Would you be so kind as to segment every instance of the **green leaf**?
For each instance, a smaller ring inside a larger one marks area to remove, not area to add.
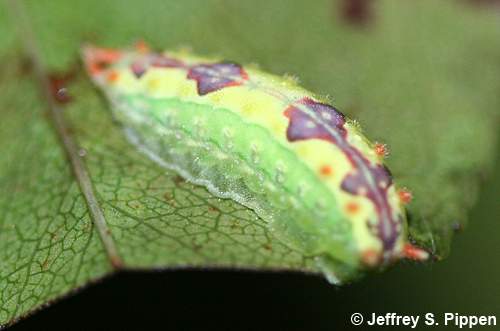
[[[50,73],[72,71],[79,60],[79,48],[85,40],[101,45],[123,47],[141,38],[158,48],[190,46],[199,54],[217,55],[243,63],[258,62],[265,70],[279,74],[292,73],[298,75],[308,89],[335,96],[335,104],[362,123],[369,137],[388,143],[391,148],[389,164],[398,182],[412,189],[415,199],[410,208],[412,237],[440,256],[448,254],[453,227],[465,223],[466,212],[474,202],[480,177],[490,169],[494,158],[499,116],[500,28],[497,17],[452,0],[408,2],[387,0],[376,2],[373,18],[364,26],[356,26],[342,21],[338,2],[324,1],[257,0],[253,1],[140,1],[26,1],[26,11],[40,51],[39,59]],[[315,271],[311,261],[275,240],[255,213],[231,201],[218,199],[147,159],[127,142],[120,128],[112,120],[106,104],[80,69],[68,89],[74,99],[59,112],[50,107],[50,100],[39,93],[45,79],[36,78],[26,65],[26,55],[20,46],[27,41],[14,35],[16,29],[24,30],[23,20],[2,10],[0,14],[0,113],[0,189],[0,325],[7,324],[58,297],[121,268],[155,269],[189,267],[213,267]],[[67,158],[72,146],[56,135],[57,130],[68,129],[64,136],[74,140],[73,156]],[[96,199],[97,212],[88,208],[88,193]],[[63,118],[62,126],[55,120]]]

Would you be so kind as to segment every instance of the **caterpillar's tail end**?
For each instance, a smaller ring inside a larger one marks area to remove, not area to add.
[[[122,55],[122,52],[118,50],[107,48],[101,48],[88,44],[87,44],[82,47],[82,56],[87,72],[93,77],[99,75],[111,65],[120,59]]]
[[[428,261],[431,256],[431,254],[425,250],[414,245],[409,243],[406,243],[403,249],[402,256],[404,258],[416,261]]]

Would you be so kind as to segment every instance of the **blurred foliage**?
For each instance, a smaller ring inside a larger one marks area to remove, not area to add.
[[[196,53],[221,56],[242,63],[258,63],[264,70],[279,74],[294,73],[306,88],[333,97],[334,103],[347,114],[360,122],[370,138],[388,143],[391,150],[389,165],[397,181],[413,191],[415,198],[409,209],[411,237],[440,256],[448,255],[453,229],[463,227],[469,209],[476,199],[480,181],[491,170],[496,150],[500,108],[500,24],[497,13],[472,9],[461,1],[377,1],[361,16],[336,1],[260,0],[250,1],[118,1],[42,1],[30,0],[26,6],[44,62],[51,73],[74,72],[79,62],[79,49],[83,41],[121,48],[143,38],[155,48],[192,47]],[[0,157],[0,292],[0,325],[112,271],[79,189],[45,113],[46,103],[39,97],[37,85],[26,66],[20,40],[15,38],[16,17],[7,18],[5,10],[0,12],[0,84],[1,88]],[[75,78],[69,90],[74,99],[65,108],[65,116],[76,138],[86,154],[84,159],[120,255],[128,268],[166,268],[188,266],[313,270],[309,261],[272,238],[261,221],[250,211],[232,202],[212,198],[204,189],[182,182],[173,172],[166,172],[131,148],[106,111],[107,105],[93,88],[81,70],[77,69]]]

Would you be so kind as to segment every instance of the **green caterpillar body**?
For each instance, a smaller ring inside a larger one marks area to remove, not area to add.
[[[373,145],[361,134],[356,125],[337,110],[316,96],[287,80],[230,62],[219,62],[185,53],[154,53],[142,47],[134,50],[116,50],[86,47],[83,52],[88,73],[110,100],[114,115],[125,128],[130,141],[161,165],[173,169],[189,181],[206,187],[217,196],[232,199],[254,210],[268,225],[274,235],[286,244],[316,259],[318,265],[330,281],[337,284],[351,280],[366,269],[383,266],[401,257],[426,258],[426,253],[408,244],[405,213],[400,197],[382,160],[380,145]]]

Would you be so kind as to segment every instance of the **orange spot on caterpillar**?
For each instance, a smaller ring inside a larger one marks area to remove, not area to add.
[[[97,48],[99,49],[94,49],[95,54],[94,55],[97,60],[111,64],[115,62],[120,59],[122,55],[121,51],[113,49],[101,48]]]
[[[116,82],[119,78],[119,73],[113,70],[114,71],[110,71],[107,75],[106,78],[108,82],[113,83],[111,82]]]
[[[356,202],[350,202],[346,204],[346,211],[350,214],[355,214],[359,211],[360,207],[360,205]]]
[[[374,267],[380,264],[381,258],[380,254],[378,254],[375,250],[371,249],[366,249],[368,250],[363,251],[361,255],[361,260],[363,264],[369,267]]]
[[[413,197],[412,193],[407,189],[405,188],[401,188],[403,189],[398,190],[398,195],[401,203],[406,204],[410,203],[412,201]]]
[[[375,143],[374,148],[374,150],[377,155],[378,156],[383,158],[389,155],[389,150],[386,144],[379,143]]]
[[[320,171],[321,175],[326,176],[331,176],[333,173],[333,168],[329,165],[323,165],[322,167],[321,165]]]
[[[406,243],[403,249],[403,257],[409,259],[417,261],[424,261],[428,259],[430,255],[427,251],[424,250],[409,243]]]
[[[98,63],[89,63],[87,69],[91,75],[96,75],[100,73],[103,69]]]
[[[150,49],[146,42],[142,40],[140,40],[135,43],[135,49],[140,53],[146,53],[150,51]]]
[[[95,75],[100,73],[110,65],[119,60],[122,56],[122,52],[117,50],[104,48],[100,48],[89,46],[84,48],[84,57],[87,70],[90,74]]]

